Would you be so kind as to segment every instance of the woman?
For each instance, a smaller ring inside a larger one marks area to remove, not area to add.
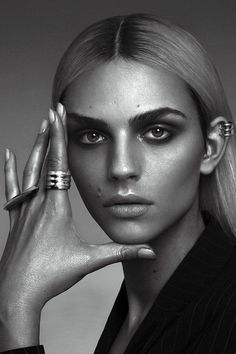
[[[89,273],[113,262],[123,261],[125,279],[95,353],[232,353],[236,351],[236,334],[235,263],[234,236],[236,232],[235,217],[235,142],[232,119],[217,73],[199,43],[188,32],[153,16],[136,14],[107,19],[90,26],[75,39],[62,58],[54,80],[53,99],[54,110],[50,110],[49,119],[44,121],[26,166],[23,178],[22,195],[18,186],[15,155],[8,150],[6,154],[6,207],[10,215],[10,233],[1,263],[0,304],[0,351],[13,353],[43,353],[43,347],[39,345],[40,312],[48,300],[72,286]],[[80,240],[74,225],[67,192],[70,182],[68,166],[88,210],[114,243],[99,246],[89,245]],[[47,162],[43,168],[49,140],[50,144]]]

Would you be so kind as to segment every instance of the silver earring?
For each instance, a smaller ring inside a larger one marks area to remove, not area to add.
[[[219,123],[219,135],[225,137],[229,137],[233,135],[234,133],[234,127],[232,122],[230,121],[226,122],[228,123],[223,122]]]

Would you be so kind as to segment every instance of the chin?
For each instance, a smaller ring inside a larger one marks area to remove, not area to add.
[[[150,225],[145,225],[141,224],[141,225],[134,222],[126,222],[112,227],[111,226],[111,225],[103,227],[104,226],[100,225],[104,231],[112,241],[117,243],[124,244],[137,244],[150,243],[156,239],[157,238],[159,233],[156,227],[150,229]]]

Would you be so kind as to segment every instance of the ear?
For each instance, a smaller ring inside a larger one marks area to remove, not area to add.
[[[201,174],[207,175],[211,173],[216,167],[220,161],[225,151],[228,141],[228,137],[222,136],[220,133],[220,123],[224,122],[227,123],[227,122],[226,118],[222,117],[218,117],[213,120],[212,120],[210,124],[210,128],[208,130],[206,145],[206,151],[203,157],[200,169]]]

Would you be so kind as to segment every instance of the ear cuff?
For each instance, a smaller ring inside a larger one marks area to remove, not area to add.
[[[234,133],[234,127],[232,122],[230,121],[226,122],[228,123],[223,122],[219,123],[219,135],[225,137],[229,137],[233,135]]]

